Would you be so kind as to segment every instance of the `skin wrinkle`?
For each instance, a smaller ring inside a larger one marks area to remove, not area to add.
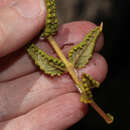
[[[33,79],[34,84],[30,86],[28,83],[28,87],[30,88],[23,88],[22,90],[22,85],[19,85],[20,89],[19,90],[17,84],[14,84],[13,81],[7,82],[6,85],[2,84],[0,85],[2,90],[3,87],[3,91],[5,94],[4,89],[6,92],[5,88],[7,88],[7,85],[11,90],[15,89],[16,93],[23,93],[23,96],[21,98],[24,96],[24,100],[23,98],[21,103],[19,95],[14,95],[17,97],[18,101],[16,99],[16,104],[12,103],[13,99],[12,95],[13,95],[14,91],[8,95],[8,97],[10,97],[7,103],[9,107],[9,101],[11,106],[8,108],[12,108],[13,111],[10,113],[7,112],[6,116],[1,117],[1,120],[7,120],[7,115],[9,118],[13,118],[16,117],[20,115],[22,115],[28,112],[32,109],[38,107],[40,105],[49,101],[55,97],[66,94],[66,93],[75,92],[77,91],[75,87],[73,85],[73,81],[71,84],[70,80],[71,81],[69,78],[68,82],[67,82],[63,84],[65,85],[61,84],[59,77],[56,81],[56,79],[52,80],[53,79],[44,76],[40,74],[41,76],[36,80]],[[44,96],[43,94],[46,90],[46,93],[49,97]],[[53,84],[59,83],[58,87]],[[17,82],[20,84],[21,81],[19,81]],[[33,102],[35,102],[35,103],[32,107]],[[13,115],[14,116],[10,116],[10,114],[13,114]],[[44,81],[44,87],[43,84],[43,79]],[[4,101],[3,99],[3,102],[5,102],[8,100]],[[53,93],[52,97],[50,94],[52,94]],[[33,74],[31,75],[35,75],[37,74]],[[22,79],[18,79],[16,80],[20,80]],[[28,82],[30,81],[26,81],[24,82]],[[63,75],[62,80],[64,77]],[[0,91],[1,93],[3,92],[1,91]],[[2,108],[0,109],[1,111],[2,109]],[[21,111],[25,110],[24,111],[24,112]],[[19,105],[20,102],[20,107]],[[12,113],[16,113],[14,114]],[[34,86],[36,87],[33,87]],[[46,87],[47,86],[49,87]],[[4,99],[4,96],[3,97]],[[5,112],[5,109],[4,110]]]
[[[29,72],[31,73],[24,74],[20,76],[15,77],[8,80],[0,81],[0,83],[9,82],[20,78],[31,74],[39,71],[35,71],[33,72]]]
[[[30,112],[34,109],[40,106],[45,104],[54,99],[54,98],[50,98],[44,102],[39,104],[36,106],[35,106],[29,110],[27,110],[27,111],[20,114],[19,114],[12,116],[9,117],[5,119],[5,116],[7,112],[6,111],[5,107],[4,106],[5,112],[3,113],[4,112],[0,112],[1,117],[0,115],[0,121],[4,122],[9,120],[12,119],[10,120],[15,119],[20,116],[23,116]],[[73,90],[69,92],[65,92],[60,94],[55,97],[56,98],[58,98],[58,97],[71,93],[69,94],[73,93],[77,92],[76,93],[78,92],[76,90]],[[4,115],[1,115],[2,114]],[[3,117],[2,118],[2,116],[3,116]]]
[[[32,69],[32,72],[26,73],[22,72],[24,71],[19,72],[20,75],[16,75],[15,77],[11,78],[10,79],[11,74],[7,79],[3,80],[5,79],[2,80],[2,76],[4,79],[4,77],[8,77],[6,75],[7,72],[10,73],[10,71],[8,71],[8,69],[12,69],[13,73],[19,73],[17,72],[21,70],[15,68],[18,68],[14,65],[18,64],[17,65],[21,64],[22,61],[22,64],[23,62],[22,67],[26,67],[29,71],[30,66],[27,65],[31,62],[33,65],[33,62],[28,55],[25,55],[24,50],[25,49],[22,49],[20,50],[19,51],[8,56],[1,59],[0,62],[1,65],[0,66],[1,66],[0,69],[1,76],[1,80],[0,82],[4,82],[7,81],[5,82],[9,81],[14,80],[23,76],[25,76],[32,73],[37,71],[36,67],[34,64],[34,69]],[[23,58],[24,56],[24,61],[22,60]],[[4,71],[7,70],[7,71],[8,72]],[[21,59],[20,61],[18,60]],[[2,63],[3,61],[3,64],[1,64]],[[6,63],[6,67],[5,65]]]
[[[40,107],[33,110],[25,116],[30,117],[31,117],[30,123],[36,124],[36,122],[41,122],[38,120],[40,119],[36,117],[42,114],[40,113],[44,113],[41,118],[46,119],[48,120],[46,120],[41,124],[42,126],[41,128],[52,130],[54,129],[53,124],[57,123],[56,122],[55,120],[58,118],[60,123],[61,120],[61,119],[65,121],[62,122],[66,122],[65,126],[64,127],[66,126],[67,127],[73,122],[77,122],[77,119],[81,118],[83,114],[84,115],[85,114],[87,110],[86,109],[86,105],[83,104],[79,102],[79,94],[75,93],[70,93],[63,95],[52,100],[47,103],[46,102],[44,109],[41,105]],[[37,129],[39,130],[40,128],[36,126],[41,126],[39,125],[34,125],[33,128],[33,130]],[[48,114],[52,115],[54,113],[56,114],[53,116],[51,116],[51,118],[47,119],[48,115]],[[67,120],[71,118],[73,119],[75,115],[76,113],[76,117],[73,121],[69,121]],[[62,102],[65,106],[66,107],[62,107]],[[49,111],[49,108],[54,108],[50,110],[52,111]],[[33,115],[33,113],[37,113],[37,115]],[[78,104],[76,106],[72,105],[74,104]],[[51,123],[51,127],[49,124],[47,123]],[[57,102],[56,104],[52,102]],[[59,126],[61,124],[59,123],[58,123]],[[63,127],[62,125],[59,127]],[[69,100],[66,100],[67,99]],[[32,115],[34,116],[31,116]]]
[[[9,121],[3,122],[0,123],[0,129],[4,128],[4,130],[14,130],[15,123],[18,124],[15,128],[16,129],[21,130],[22,127],[22,130],[24,125],[24,130],[41,130],[46,129],[53,130],[59,127],[60,127],[59,130],[64,129],[65,129],[71,125],[71,124],[75,123],[80,120],[87,111],[86,105],[83,104],[79,102],[79,94],[75,93],[70,93],[57,97],[54,99],[50,101],[45,104],[38,107],[34,109],[25,115],[15,118]],[[59,120],[59,122],[64,122],[64,125],[61,124],[63,123],[56,123],[57,121],[57,116]],[[49,119],[48,117],[49,113],[51,115],[52,115]],[[63,103],[66,106],[64,107],[63,108]],[[48,124],[52,123],[51,124],[51,125]],[[57,126],[54,125],[57,124]],[[40,114],[43,113],[45,114]],[[42,118],[39,118],[40,117]],[[44,120],[45,119],[47,120]]]

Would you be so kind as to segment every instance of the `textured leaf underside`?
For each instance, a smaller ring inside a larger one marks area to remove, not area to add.
[[[52,75],[50,76],[55,76],[55,75],[59,76],[64,73],[66,69],[64,63],[59,59],[52,56],[47,55],[47,54],[40,49],[34,44],[32,44],[28,46],[27,51],[28,53],[32,58],[37,66],[39,66],[41,70],[45,72],[47,74]]]
[[[100,83],[92,78],[91,76],[87,74],[83,74],[82,77],[82,81],[85,83],[87,83],[90,89],[94,88],[98,88],[100,85]]]
[[[84,95],[81,95],[84,97],[85,93],[87,94],[87,97],[86,98],[88,103],[91,102],[91,101],[93,97],[91,89],[97,87],[99,87],[100,84],[98,84],[100,83],[90,77],[88,74],[83,74],[82,77],[82,82],[85,92],[83,94],[84,94]]]
[[[90,59],[91,59],[95,46],[96,41],[100,34],[102,30],[102,25],[103,27],[102,23],[101,26],[96,27],[86,35],[86,36],[81,43],[78,44],[72,47],[72,49],[70,50],[68,55],[69,59],[69,60],[75,67],[76,68],[80,69],[81,68],[85,67],[86,63],[87,65]]]
[[[42,34],[41,33],[41,37],[45,37],[45,38],[49,36],[55,35],[58,29],[58,20],[56,14],[56,0],[45,0],[46,4],[47,12],[46,21],[45,28]]]

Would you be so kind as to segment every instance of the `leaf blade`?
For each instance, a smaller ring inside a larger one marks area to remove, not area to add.
[[[90,75],[86,74],[82,74],[82,82],[86,84],[88,84],[88,85],[90,89],[95,88],[99,88],[100,84],[99,82],[93,79]]]
[[[97,27],[96,27],[86,35],[86,36],[83,40],[83,41],[76,45],[72,47],[73,48],[69,51],[68,58],[69,56],[69,61],[77,68],[79,69],[85,67],[86,63],[87,65],[92,56],[95,46],[97,39],[102,31],[103,25],[103,23],[101,23],[101,25]]]
[[[37,66],[39,66],[40,70],[44,71],[44,73],[52,76],[57,76],[55,75],[59,76],[65,72],[66,70],[64,63],[59,59],[52,56],[47,55],[47,54],[40,49],[34,44],[32,44],[28,46],[27,49],[28,54],[29,54],[34,61]]]
[[[56,0],[45,0],[47,10],[47,14],[46,19],[45,27],[41,35],[41,37],[47,38],[48,37],[52,35],[55,35],[58,29],[58,19],[56,15]]]
[[[82,85],[84,88],[84,90],[81,94],[81,101],[87,103],[91,103],[91,102],[93,99],[93,95],[91,89],[96,88],[94,87],[98,88],[100,84],[99,82],[93,79],[92,80],[92,76],[91,78],[88,74],[82,74],[81,79]]]

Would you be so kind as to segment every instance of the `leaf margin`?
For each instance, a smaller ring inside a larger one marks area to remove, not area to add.
[[[31,43],[29,46],[28,44],[26,49],[28,53],[34,62],[40,69],[41,70],[46,74],[50,75],[51,76],[59,76],[63,74],[65,72],[66,72],[65,64],[59,59],[55,57],[51,56],[50,56],[35,45],[36,44]],[[50,66],[55,67],[55,69],[56,69],[60,70],[56,72],[52,72],[44,68],[43,67],[40,62],[41,61],[41,57],[43,61],[44,59],[48,61],[45,62],[48,62],[48,66],[46,68]],[[38,60],[37,58],[38,56]]]

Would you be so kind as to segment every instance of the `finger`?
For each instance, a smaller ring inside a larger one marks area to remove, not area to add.
[[[86,73],[92,76],[92,78],[100,82],[101,84],[103,82],[105,78],[108,71],[108,66],[106,61],[100,54],[96,53],[95,52],[90,62],[88,63],[90,64],[87,64],[86,68],[83,68],[78,71],[78,74],[81,76],[82,73]]]
[[[89,32],[97,26],[93,23],[88,21],[76,21],[78,22],[73,22],[66,24],[65,24],[59,28],[59,30],[57,34],[58,36],[55,37],[56,40],[61,48],[66,49],[66,52],[68,52],[68,49],[74,45],[80,43]],[[101,50],[103,46],[104,42],[103,34],[101,34],[98,39],[96,43],[95,51],[97,52]]]
[[[30,58],[25,52],[23,53],[22,54],[23,50],[20,51],[7,57],[4,57],[4,59],[2,59],[1,58],[0,63],[4,63],[0,65],[1,66],[0,73],[0,81],[5,81],[9,80],[14,79],[21,76],[34,72],[37,68],[36,67]],[[89,31],[93,29],[96,25],[90,22],[86,22],[84,21],[82,22],[76,22],[65,24],[60,27],[57,35],[55,38],[57,42],[62,49],[62,50],[66,56],[67,54],[69,49],[74,45],[81,42],[82,40]],[[39,47],[42,49],[47,53],[51,55],[54,55],[54,52],[48,43],[44,41],[39,40],[38,43],[37,41]],[[102,48],[103,44],[103,37],[102,35],[98,38],[96,46],[95,51],[98,51]]]
[[[30,40],[39,32],[42,27],[44,23],[46,11],[45,6],[44,0],[14,0],[12,1],[8,1],[1,3],[0,10],[0,57],[4,56],[12,52],[21,47]]]
[[[64,75],[60,77],[52,78],[43,74],[42,72],[36,72],[29,75],[21,77],[21,78],[11,81],[3,83],[0,83],[0,109],[0,121],[6,120],[23,114],[38,106],[51,100],[59,96],[67,93],[76,92],[77,90],[74,84],[69,75]],[[92,59],[87,66],[87,67],[78,72],[81,74],[81,72],[86,73],[87,73],[96,80],[99,80],[97,81],[102,82],[104,79],[107,73],[107,64],[103,57],[102,56],[98,54],[94,54],[94,55]]]
[[[44,130],[42,129],[49,130],[61,130],[65,129],[69,127],[80,120],[85,114],[87,110],[86,105],[83,104],[79,102],[80,97],[79,94],[75,93],[70,93],[58,97],[52,100],[47,103],[42,105],[28,113],[27,114],[13,120],[0,124],[0,129],[3,130],[8,130],[15,129],[24,130],[22,129],[32,130],[32,128],[35,130]]]

